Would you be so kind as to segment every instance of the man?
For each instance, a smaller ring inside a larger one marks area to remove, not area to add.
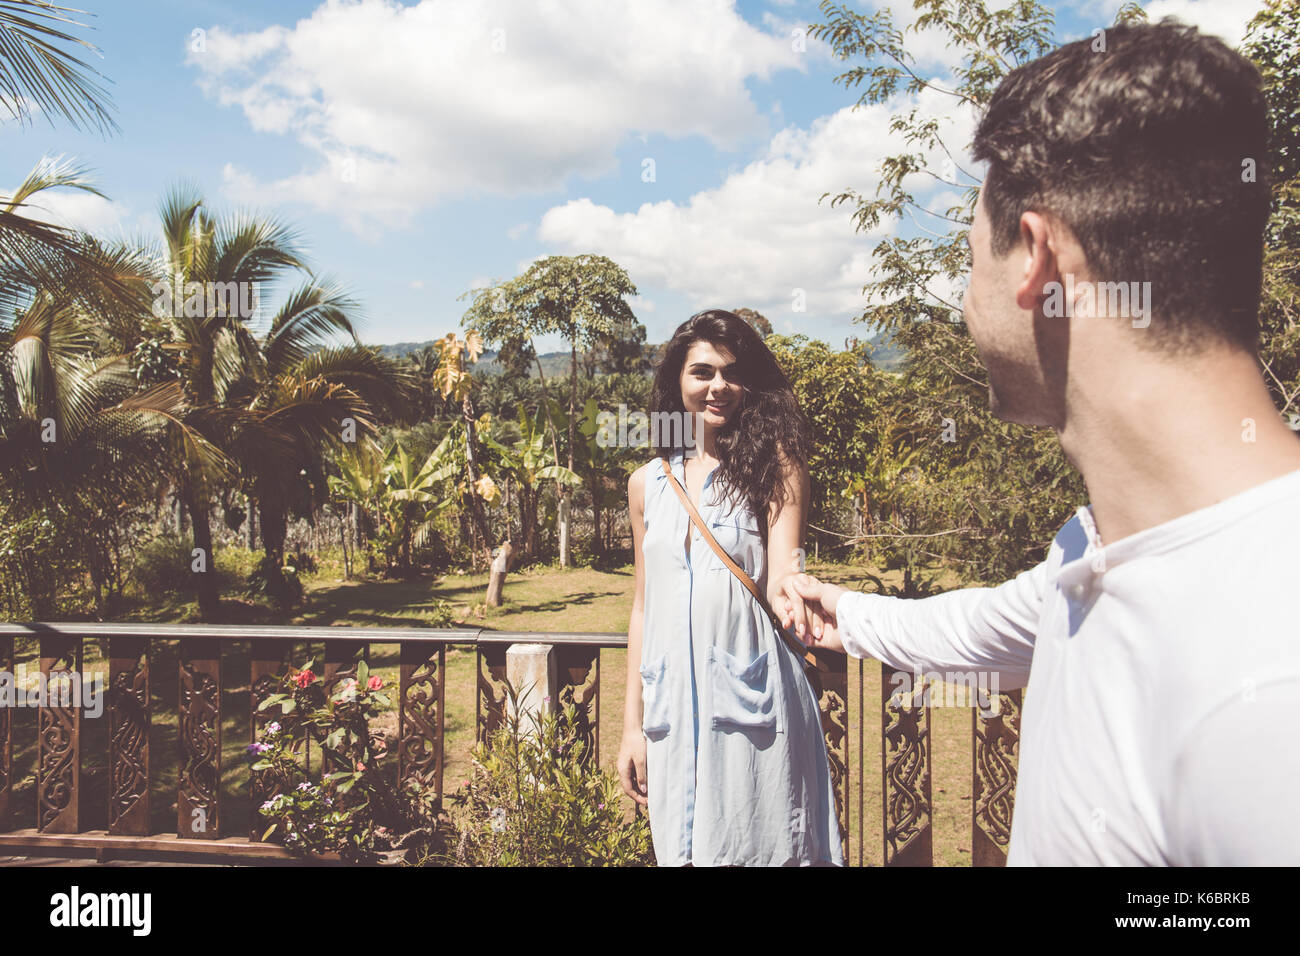
[[[969,588],[914,601],[850,592],[801,574],[787,583],[777,609],[805,642],[882,660],[906,672],[996,671],[1001,690],[1027,686],[1009,864],[1161,865],[1300,864],[1300,630],[1294,613],[1300,574],[1300,440],[1282,421],[1262,379],[1256,356],[1263,234],[1268,211],[1265,110],[1255,67],[1218,41],[1172,21],[1111,28],[1100,53],[1090,39],[1066,45],[1004,78],[976,132],[973,153],[988,165],[969,237],[973,265],[963,315],[989,375],[991,408],[1006,421],[1052,427],[1086,482],[1091,500],[1059,531],[1044,562],[996,588]]]

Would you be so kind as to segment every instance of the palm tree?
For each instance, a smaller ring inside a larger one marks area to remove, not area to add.
[[[95,352],[94,316],[73,300],[40,289],[31,305],[9,322],[0,317],[0,489],[23,509],[59,516],[79,531],[66,545],[80,553],[90,571],[100,612],[120,588],[114,558],[120,556],[115,518],[123,503],[146,500],[154,487],[169,439],[180,442],[212,473],[229,473],[231,463],[186,423],[181,391],[175,381],[140,389],[126,355],[102,355]],[[34,579],[25,582],[37,619],[46,618],[53,610],[53,582],[43,587]]]
[[[59,44],[72,43],[98,54],[98,48],[64,30],[86,25],[66,15],[85,12],[35,0],[0,0],[0,108],[23,123],[37,110],[53,124],[53,117],[60,116],[76,128],[93,127],[105,134],[118,129],[110,114],[113,102],[97,79],[103,76]],[[86,250],[84,238],[72,230],[30,217],[28,207],[31,196],[53,186],[70,186],[98,194],[85,180],[83,170],[57,159],[46,159],[40,162],[11,198],[0,200],[0,307],[9,312],[25,305],[34,286],[83,293],[98,285],[101,293],[117,299],[126,291]]]
[[[264,339],[258,341],[262,362],[250,363],[247,384],[255,389],[247,408],[260,416],[260,423],[235,452],[257,503],[264,550],[262,568],[271,596],[283,601],[286,592],[282,570],[289,513],[302,489],[302,478],[313,478],[306,504],[311,510],[328,499],[324,456],[326,449],[374,441],[380,414],[402,417],[413,388],[407,370],[360,344],[307,349],[321,331],[352,329],[347,317],[348,299],[336,289],[309,284],[290,296]],[[281,434],[291,438],[291,453],[284,455],[272,454]],[[338,313],[326,321],[322,313]]]
[[[106,90],[92,76],[103,76],[86,63],[50,41],[68,41],[99,54],[97,47],[64,31],[57,23],[80,27],[86,25],[63,14],[87,12],[36,0],[0,0],[0,103],[14,119],[25,120],[30,118],[33,103],[46,116],[61,115],[75,127],[94,126],[104,132],[118,129],[108,112],[112,104]]]
[[[238,463],[246,486],[257,502],[265,553],[262,569],[273,597],[284,598],[283,551],[289,511],[302,490],[301,477],[316,475],[307,506],[325,499],[322,451],[327,444],[370,439],[381,411],[402,414],[409,381],[397,365],[359,344],[353,324],[358,305],[336,284],[313,277],[299,249],[298,235],[276,219],[238,215],[217,219],[193,190],[181,186],[165,197],[161,210],[164,244],[160,257],[165,272],[154,285],[158,315],[168,325],[179,360],[180,380],[193,426]],[[176,483],[194,528],[195,546],[211,556],[211,532],[207,509],[216,484],[199,464],[178,447]],[[264,284],[283,280],[293,272],[306,273],[306,280],[290,292],[261,337],[254,328],[258,316],[244,308]],[[200,616],[211,621],[219,611],[216,579],[210,574],[198,576]],[[330,345],[341,336],[352,341],[343,345]]]
[[[298,251],[296,234],[275,220],[241,216],[215,220],[194,191],[180,186],[165,197],[160,210],[164,245],[155,258],[162,268],[155,270],[153,290],[161,307],[154,310],[166,325],[178,363],[180,385],[187,409],[186,421],[211,443],[229,453],[250,441],[248,433],[259,426],[258,416],[240,407],[244,402],[229,402],[231,386],[245,374],[244,364],[256,360],[257,348],[243,310],[207,294],[208,290],[235,288],[237,293],[273,279],[289,268],[307,268]],[[209,509],[217,478],[179,444],[174,447],[173,481],[193,527],[194,545],[207,561],[207,572],[195,576],[200,618],[208,622],[217,619],[220,597],[212,567],[213,553]],[[264,454],[284,454],[291,451],[289,437],[265,429],[258,444]],[[280,449],[269,450],[266,446],[279,437]]]

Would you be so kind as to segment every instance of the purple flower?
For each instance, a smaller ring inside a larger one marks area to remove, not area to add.
[[[266,751],[271,749],[269,745],[261,742],[255,742],[246,747],[246,752],[251,755],[258,755]]]
[[[312,786],[309,782],[304,781],[298,785],[296,789],[299,791],[308,791],[314,788]]]

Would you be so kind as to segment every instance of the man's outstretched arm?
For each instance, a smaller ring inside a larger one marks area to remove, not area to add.
[[[1028,680],[1035,639],[1049,575],[1045,561],[999,586],[960,589],[922,599],[906,599],[849,591],[802,575],[788,579],[780,612],[786,626],[793,624],[807,644],[845,650],[852,657],[874,657],[898,669],[911,672],[982,670],[999,673],[1000,688],[1007,690],[1025,686]]]

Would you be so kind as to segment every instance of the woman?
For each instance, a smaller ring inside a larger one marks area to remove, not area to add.
[[[635,596],[629,628],[627,702],[618,766],[625,793],[647,809],[659,865],[842,865],[842,852],[818,705],[799,658],[777,634],[760,605],[697,532],[656,457],[629,477],[629,500],[635,559]],[[756,331],[732,312],[711,309],[694,316],[677,329],[655,374],[651,439],[707,523],[715,539],[772,600],[786,575],[796,572],[808,497],[809,428],[786,378]]]

